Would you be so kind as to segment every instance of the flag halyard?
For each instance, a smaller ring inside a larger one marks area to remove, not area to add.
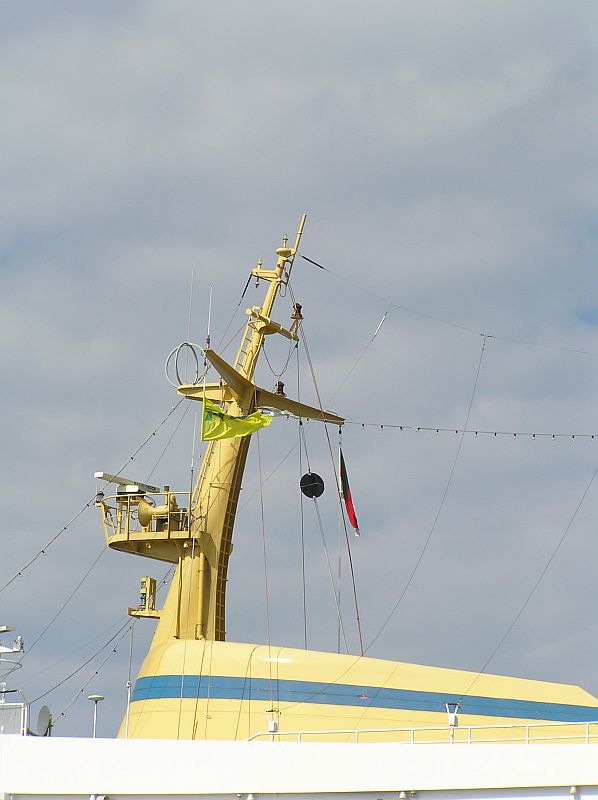
[[[347,516],[356,536],[360,536],[360,532],[355,509],[351,493],[342,449],[339,448],[340,458],[340,476],[341,492],[345,505]]]

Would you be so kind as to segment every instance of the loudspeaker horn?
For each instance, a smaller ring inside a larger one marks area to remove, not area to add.
[[[138,506],[138,517],[140,524],[144,527],[149,526],[154,515],[155,507],[143,499],[140,499]]]

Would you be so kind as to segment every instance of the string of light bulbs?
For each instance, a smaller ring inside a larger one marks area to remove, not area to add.
[[[542,438],[551,439],[568,439],[573,441],[580,439],[598,440],[598,433],[574,433],[530,431],[512,431],[498,430],[451,428],[435,426],[417,426],[400,424],[373,422],[364,422],[346,419],[345,424],[359,426],[363,429],[372,428],[397,430],[401,432],[422,432],[438,434],[450,434],[454,435],[465,434],[475,436],[485,436],[495,438],[501,437],[538,439]]]

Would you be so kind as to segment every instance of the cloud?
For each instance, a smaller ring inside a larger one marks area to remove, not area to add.
[[[251,284],[240,302],[247,274],[260,257],[269,265],[284,232],[292,237],[302,210],[310,212],[301,249],[333,273],[296,259],[293,276],[322,397],[351,421],[462,428],[470,399],[484,332],[488,338],[469,426],[489,430],[592,433],[595,425],[595,356],[572,351],[598,352],[591,299],[596,296],[596,192],[595,7],[552,3],[456,3],[284,4],[169,5],[156,2],[5,4],[0,59],[3,72],[0,174],[5,189],[0,200],[0,364],[3,374],[5,550],[0,585],[46,543],[94,494],[94,470],[119,468],[177,402],[163,375],[164,357],[181,339],[205,339],[209,289],[213,287],[212,338],[231,354],[247,308],[262,296]],[[524,600],[575,510],[596,463],[593,440],[497,438],[466,437],[444,508],[412,587],[373,650],[376,655],[479,669]],[[375,634],[408,580],[433,522],[456,452],[458,436],[353,426],[342,434],[363,534],[354,550],[366,640]],[[583,684],[594,692],[591,604],[592,525],[597,501],[591,489],[550,571],[490,668]],[[4,618],[33,642],[102,546],[100,520],[91,508],[2,597]],[[294,453],[272,477],[265,497],[273,634],[279,642],[302,645],[303,620],[297,485],[300,467]],[[147,564],[109,552],[33,654],[44,665],[121,617]],[[259,516],[253,500],[237,523],[229,593],[230,636],[263,642],[265,627]],[[165,453],[181,408],[126,468],[161,483],[188,486],[194,412],[190,409]],[[317,522],[306,514],[310,644],[334,650],[337,637],[336,615]],[[330,457],[315,425],[308,428],[310,456],[328,484],[322,507],[326,540],[336,568],[338,527]],[[263,472],[269,473],[298,440],[294,423],[276,420],[275,436],[262,438]],[[119,716],[126,657],[122,652],[94,689],[111,696],[111,716]],[[89,710],[75,703],[63,731],[88,732]],[[357,641],[345,571],[342,607],[350,645]],[[51,697],[54,707],[65,705],[83,681],[83,673]],[[316,402],[305,359],[300,362],[302,400]],[[273,366],[284,363],[288,345],[271,340],[267,352]],[[243,495],[256,487],[256,460],[252,452]],[[274,316],[285,324],[290,314],[290,298],[278,302]],[[296,393],[296,362],[291,360],[285,380],[290,395]],[[388,304],[397,304],[358,363]],[[262,364],[258,380],[270,387],[276,377]],[[190,335],[187,321],[192,271],[194,290]]]

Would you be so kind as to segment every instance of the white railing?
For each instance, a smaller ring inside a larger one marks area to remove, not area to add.
[[[28,722],[28,711],[26,703],[12,703],[0,702],[0,735],[26,735]]]
[[[264,739],[274,741],[293,739],[298,742],[310,740],[326,741],[363,742],[388,741],[407,744],[461,744],[496,743],[519,743],[530,744],[544,742],[554,742],[598,743],[598,721],[594,722],[549,722],[504,724],[477,726],[464,726],[454,727],[442,726],[415,728],[389,728],[343,729],[263,732],[252,735],[247,741]]]

